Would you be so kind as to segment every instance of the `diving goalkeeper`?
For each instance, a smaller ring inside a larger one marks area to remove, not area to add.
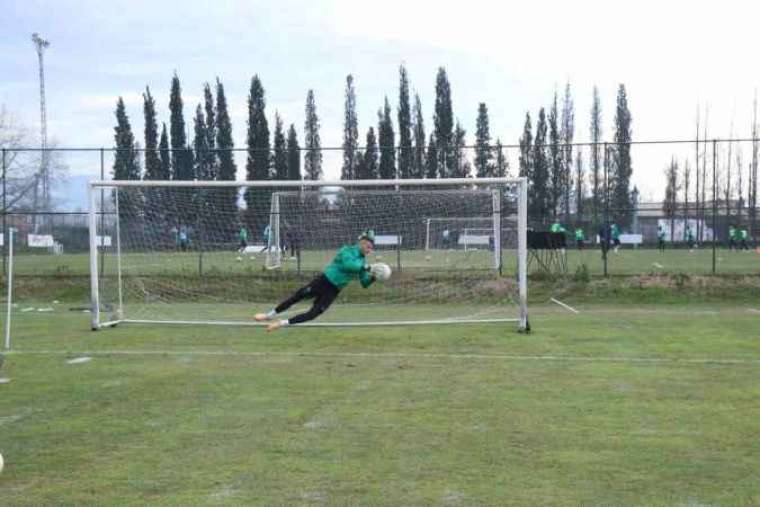
[[[366,260],[366,256],[373,252],[375,236],[373,230],[366,230],[359,236],[357,244],[342,246],[331,263],[322,273],[282,302],[268,313],[255,314],[254,319],[260,322],[273,320],[279,314],[285,311],[293,305],[305,299],[314,299],[312,307],[307,311],[286,320],[275,320],[267,326],[267,332],[274,331],[282,327],[301,323],[312,320],[325,312],[336,299],[340,291],[352,281],[358,278],[361,284],[365,288],[369,287],[376,279],[371,267]]]

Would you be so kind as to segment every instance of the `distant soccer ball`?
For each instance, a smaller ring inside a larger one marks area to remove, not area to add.
[[[427,261],[431,261],[432,257],[430,256],[425,256],[425,260]]]
[[[239,256],[235,259],[239,262],[242,261],[242,257]]]
[[[379,281],[387,281],[391,277],[392,271],[388,265],[384,263],[376,263],[371,266],[371,271]]]

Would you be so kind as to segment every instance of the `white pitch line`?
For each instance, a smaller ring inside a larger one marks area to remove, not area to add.
[[[597,356],[542,355],[480,354],[465,353],[461,354],[449,353],[415,353],[393,352],[384,353],[362,352],[353,353],[345,352],[286,352],[268,351],[254,352],[219,350],[194,350],[188,351],[166,350],[95,350],[73,351],[41,350],[11,350],[4,353],[8,355],[57,355],[120,356],[210,356],[267,357],[333,357],[377,359],[381,358],[418,359],[465,359],[523,361],[586,362],[602,362],[656,364],[691,364],[760,365],[760,358],[749,359],[729,358],[677,358],[655,357]]]
[[[575,314],[579,314],[580,312],[579,311],[560,301],[552,297],[551,299],[549,300],[559,305]]]

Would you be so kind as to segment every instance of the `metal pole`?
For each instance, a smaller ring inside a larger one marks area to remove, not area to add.
[[[118,190],[115,194],[116,223],[115,232],[116,258],[117,266],[118,298],[118,319],[123,319],[124,312],[123,309],[123,293],[122,270],[122,266],[121,261],[122,257],[120,240],[119,199],[119,193]],[[102,232],[104,238],[106,233]],[[112,239],[112,246],[113,244],[113,237]]]
[[[101,211],[100,235],[104,238],[106,234],[105,225],[105,218],[104,195],[105,190],[101,186],[100,193],[100,213]],[[101,248],[98,252],[98,256],[101,278],[104,274],[104,262],[105,258],[103,249]],[[104,148],[100,148],[100,176],[102,182],[104,179]],[[98,244],[99,247],[105,247],[105,244],[100,244],[100,241]]]
[[[7,307],[5,327],[5,348],[6,350],[10,349],[10,337],[11,319],[12,297],[13,271],[13,230],[12,228],[8,230],[8,238],[9,260],[7,282]]]
[[[717,235],[716,226],[717,202],[717,189],[716,166],[717,166],[716,159],[716,154],[717,140],[713,139],[713,203],[712,226],[713,231],[712,238],[712,274],[716,275],[716,239]]]
[[[607,252],[609,245],[609,180],[608,176],[609,154],[608,144],[605,141],[604,146],[604,174],[605,196],[605,204],[604,217],[603,234],[600,235],[600,239],[603,243],[602,244],[603,272],[604,277],[608,276]]]
[[[528,182],[527,178],[521,178],[518,197],[518,275],[519,297],[519,326],[522,331],[530,332],[530,326],[528,321],[527,304],[527,271],[528,267],[527,258],[527,206],[528,202],[527,193],[527,188]]]
[[[430,249],[430,218],[426,218],[426,245],[425,249],[426,251]]]
[[[97,264],[98,254],[96,206],[95,188],[90,184],[88,188],[89,216],[89,232],[90,254],[91,297],[91,326],[93,330],[97,330],[100,326],[99,319],[99,297],[98,274]]]
[[[2,148],[2,188],[3,194],[2,201],[3,213],[2,217],[3,229],[3,235],[7,229],[7,169],[6,160],[7,152],[6,148]],[[6,267],[7,257],[7,246],[3,245],[3,274],[7,273]]]

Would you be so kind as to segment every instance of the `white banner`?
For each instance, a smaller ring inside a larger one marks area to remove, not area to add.
[[[698,226],[702,231],[703,241],[712,241],[713,235],[713,230],[708,226],[704,220],[688,219],[688,223],[683,219],[676,219],[672,221],[666,218],[658,219],[658,227],[662,227],[666,234],[667,241],[686,241],[685,232],[687,225],[695,238],[693,239],[698,240],[697,235]],[[673,227],[673,231],[670,230],[672,222]]]
[[[111,240],[111,236],[102,236],[98,235],[96,240],[99,247],[111,247],[112,243]]]
[[[27,239],[27,243],[29,247],[34,247],[49,248],[54,246],[54,240],[52,235],[42,235],[28,234]]]

